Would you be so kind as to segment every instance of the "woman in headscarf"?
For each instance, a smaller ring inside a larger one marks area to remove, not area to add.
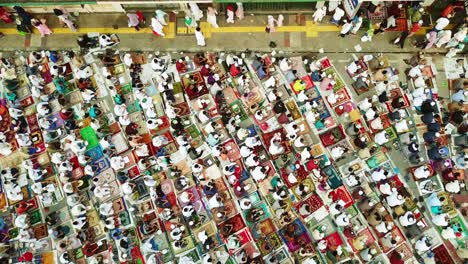
[[[208,7],[207,12],[207,21],[212,27],[217,28],[219,27],[217,23],[217,20],[216,15],[218,14],[216,10],[212,7]]]
[[[151,17],[151,25],[153,34],[157,36],[165,36],[164,32],[163,31],[163,26],[157,18],[153,17],[152,19]]]
[[[77,29],[75,23],[70,19],[71,17],[69,13],[66,9],[62,8],[60,9],[55,9],[53,10],[55,15],[59,18],[60,22],[61,22],[67,26],[70,30],[74,32],[78,30]]]
[[[237,8],[235,12],[236,17],[240,20],[242,20],[244,17],[244,13],[243,4],[241,2],[237,2],[237,4],[236,2]]]
[[[46,21],[45,19],[37,20],[38,19],[33,19],[32,21],[32,25],[40,32],[41,36],[42,37],[46,37],[44,36],[51,35],[52,33],[52,32],[48,26],[47,27]]]
[[[18,6],[14,6],[15,11],[16,11],[18,16],[19,16],[21,22],[21,26],[22,28],[27,30],[27,33],[32,33],[33,28],[32,27],[32,22],[33,16],[29,13],[25,11],[22,7]]]

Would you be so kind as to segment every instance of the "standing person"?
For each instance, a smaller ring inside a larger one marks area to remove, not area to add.
[[[218,13],[217,12],[213,7],[208,7],[207,12],[207,21],[212,27],[217,28],[219,27],[217,23],[217,19],[216,17]]]
[[[226,9],[226,15],[227,17],[226,22],[229,23],[234,23],[234,7],[232,5],[228,5]]]
[[[337,9],[340,3],[340,1],[335,1],[331,0],[333,1],[329,1],[328,12],[332,12],[335,11],[336,7]]]
[[[277,22],[276,20],[277,24],[277,27],[279,27],[283,26],[284,17],[281,13],[278,17]]]
[[[338,26],[339,26],[340,21],[345,14],[344,10],[339,7],[337,7],[332,17],[331,22],[332,23]],[[330,3],[332,3],[331,1]]]
[[[244,17],[244,11],[243,4],[240,2],[236,2],[237,8],[235,12],[236,17],[240,20],[242,20]]]
[[[128,26],[130,27],[134,27],[136,31],[139,31],[140,29],[139,25],[140,23],[139,19],[137,15],[133,13],[129,13],[127,14],[128,20]]]
[[[18,16],[19,16],[21,23],[21,28],[26,29],[27,31],[27,33],[32,33],[33,28],[32,23],[33,16],[29,13],[25,11],[22,7],[18,6],[14,6],[14,8],[16,11]]]
[[[465,44],[463,43],[459,43],[458,45],[452,48],[451,47],[449,51],[446,55],[446,57],[450,58],[455,56],[458,53],[464,50],[465,46]]]
[[[165,18],[167,14],[167,13],[159,9],[158,8],[155,12],[156,17],[161,24],[163,25],[167,25],[167,23],[165,19]]]
[[[275,18],[272,15],[268,15],[268,19],[266,29],[267,27],[267,32],[270,33],[275,32],[275,23],[277,22]]]
[[[425,49],[433,48],[431,47],[434,45],[437,38],[437,34],[436,31],[432,31],[426,34],[426,44],[424,48]]]
[[[163,26],[159,21],[157,18],[153,17],[151,19],[151,25],[153,34],[157,36],[165,36],[164,32],[163,31]]]
[[[52,32],[48,26],[46,24],[46,20],[44,19],[39,20],[35,19],[32,20],[32,25],[40,32],[41,36],[41,37],[45,37],[47,35],[51,35],[52,33]]]
[[[189,3],[189,6],[192,13],[192,15],[195,20],[195,21],[199,21],[203,16],[203,12],[200,9],[196,3]]]
[[[436,47],[438,48],[442,47],[442,46],[450,41],[452,36],[452,31],[450,30],[444,30],[437,33]]]
[[[349,33],[352,28],[352,24],[353,26],[352,22],[345,20],[343,25],[342,26],[340,33],[340,36],[344,38],[345,36],[349,34]]]
[[[322,7],[316,10],[313,15],[313,19],[314,23],[321,22],[324,17],[326,14],[326,10],[328,9],[324,6],[322,6]]]
[[[201,31],[200,27],[197,27],[195,31],[195,36],[197,41],[197,45],[202,47],[206,46],[205,38],[202,32]]]
[[[436,20],[436,24],[434,28],[437,32],[442,30],[446,28],[450,22],[449,18],[451,17],[449,16],[447,17],[441,17]]]
[[[1,20],[5,23],[11,23],[15,20],[14,19],[13,15],[8,12],[4,7],[0,7],[0,20]]]
[[[407,38],[412,36],[421,29],[423,22],[424,21],[420,20],[419,21],[413,24],[410,31],[401,32],[403,33],[396,39],[392,42],[396,45],[398,45],[403,49],[406,38]]]
[[[363,16],[361,13],[359,16],[354,19],[353,24],[354,24],[352,29],[350,33],[355,35],[362,25],[363,21]]]
[[[460,43],[463,43],[467,35],[467,31],[468,29],[467,27],[463,27],[458,30],[457,33],[454,34],[452,39],[447,43],[446,48],[451,48],[456,46]]]
[[[63,8],[61,9],[55,9],[53,10],[55,15],[59,18],[60,22],[66,25],[70,30],[74,32],[78,30],[77,29],[75,23],[69,18],[71,17],[67,10]]]

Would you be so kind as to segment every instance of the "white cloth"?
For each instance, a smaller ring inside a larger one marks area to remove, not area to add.
[[[200,31],[195,31],[195,36],[197,41],[197,45],[200,46],[204,46],[206,45],[205,40],[205,38],[202,32]]]
[[[315,11],[313,15],[313,21],[316,22],[321,22],[324,17],[326,14],[326,7],[322,7],[324,8],[320,8]]]
[[[436,22],[435,29],[439,31],[442,30],[446,27],[447,27],[450,22],[448,18],[444,17],[440,17]]]

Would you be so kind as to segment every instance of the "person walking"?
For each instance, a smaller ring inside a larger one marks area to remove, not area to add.
[[[63,8],[61,9],[53,9],[54,14],[58,17],[60,22],[68,27],[71,31],[76,32],[77,30],[75,23],[70,19],[71,17],[67,10]]]
[[[275,18],[271,15],[268,15],[268,19],[266,29],[267,32],[270,33],[275,32],[275,23],[277,22]]]
[[[32,22],[33,17],[30,13],[25,11],[22,7],[18,6],[14,6],[15,11],[16,11],[18,16],[20,19],[20,25],[22,29],[26,30],[27,33],[32,33],[33,29]]]
[[[167,14],[167,13],[159,9],[158,9],[155,11],[155,15],[159,22],[163,25],[168,25],[165,18],[166,18]]]
[[[137,15],[133,13],[129,13],[127,14],[128,20],[128,26],[130,27],[134,27],[136,31],[139,31],[140,29],[139,25],[140,23],[139,19]]]
[[[205,38],[202,32],[201,33],[201,28],[199,27],[197,27],[195,31],[195,36],[197,41],[197,45],[202,47],[206,46],[205,39]]]
[[[424,21],[420,20],[419,21],[413,24],[410,31],[405,31],[396,39],[392,42],[396,45],[399,45],[402,50],[404,48],[404,44],[407,38],[412,36],[421,29],[423,22]]]
[[[213,7],[208,7],[207,12],[207,21],[212,27],[217,28],[219,27],[217,23],[217,17],[216,17],[218,13]]]
[[[189,5],[192,15],[196,22],[197,21],[198,21],[203,17],[203,13],[200,9],[196,3],[189,3]]]
[[[240,20],[242,20],[244,17],[244,11],[243,4],[241,2],[237,2],[237,4],[236,2],[237,8],[235,12],[236,17]]]
[[[352,22],[350,21],[345,20],[344,24],[343,24],[340,32],[340,36],[344,38],[347,34],[348,35],[351,30],[353,26]]]
[[[353,19],[353,26],[351,32],[351,34],[355,35],[357,32],[361,27],[363,22],[363,16],[362,14],[358,16]]]
[[[159,36],[165,36],[164,32],[163,31],[163,26],[156,17],[152,17],[151,22],[152,31],[154,35]]]
[[[314,23],[320,23],[323,19],[325,17],[327,8],[326,6],[322,6],[322,7],[316,10],[313,15],[313,19]]]
[[[32,21],[32,25],[40,32],[41,36],[42,37],[46,37],[44,36],[51,35],[52,33],[52,32],[48,26],[47,27],[46,21],[45,19],[37,20],[38,19],[33,19]]]
[[[234,15],[235,15],[234,11],[234,7],[232,5],[228,5],[226,9],[226,14],[227,18],[226,21],[228,23],[234,23]]]
[[[337,7],[332,17],[331,22],[332,23],[338,26],[339,26],[340,22],[342,18],[345,14],[344,10],[339,7]]]
[[[277,24],[277,27],[282,27],[283,25],[284,17],[281,13],[278,17],[277,22],[276,20]]]

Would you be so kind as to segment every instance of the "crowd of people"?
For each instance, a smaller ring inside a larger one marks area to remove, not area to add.
[[[457,59],[463,72],[449,83],[449,97],[442,98],[436,80],[438,76],[430,56],[421,51],[404,61],[408,66],[406,70],[397,69],[384,54],[353,55],[343,77],[328,57],[290,56],[274,52],[263,54],[247,51],[238,54],[223,52],[178,53],[113,51],[119,44],[118,36],[110,34],[86,34],[77,39],[82,51],[36,51],[0,56],[1,99],[0,106],[0,263],[158,263],[309,263],[461,263],[468,260],[466,186],[467,98],[466,59]],[[198,46],[205,46],[205,40],[197,23],[204,15],[196,4],[190,4],[184,21],[194,28]],[[331,22],[338,25],[343,22],[344,11],[336,1],[314,13],[314,22],[319,23],[328,12],[333,14]],[[356,34],[365,18],[360,13],[356,19],[344,21],[340,35]],[[168,15],[159,9],[150,22],[155,35],[162,35]],[[138,12],[127,14],[129,27],[139,30],[145,22],[144,16]],[[243,6],[228,6],[227,23],[243,18]],[[270,16],[267,28],[270,33],[283,24],[283,18]],[[23,10],[24,27],[38,25],[32,16]],[[215,28],[217,11],[212,8],[207,11],[207,20]],[[429,33],[444,31],[446,21],[441,19]],[[57,9],[56,14],[67,27],[68,12]],[[391,28],[396,18],[389,19],[382,29]],[[411,35],[411,30],[398,43]],[[379,12],[379,5],[372,12]]]

